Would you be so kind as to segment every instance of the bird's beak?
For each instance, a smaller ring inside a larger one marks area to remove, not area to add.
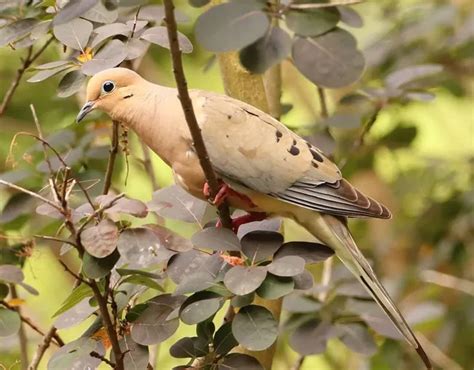
[[[85,116],[94,109],[94,107],[95,101],[87,101],[83,106],[77,116],[76,121],[79,122],[84,119]]]

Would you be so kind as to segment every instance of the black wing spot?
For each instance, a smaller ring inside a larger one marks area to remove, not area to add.
[[[319,162],[323,162],[324,160],[323,158],[315,149],[311,148],[310,151],[314,159],[315,160]]]
[[[312,164],[314,168],[318,168],[319,166],[316,162],[312,161]]]
[[[258,114],[248,110],[244,108],[242,108],[244,111],[253,116],[258,117],[260,116]]]
[[[232,118],[232,115],[229,114],[227,117],[229,120]]]
[[[276,136],[276,142],[278,143],[283,135],[281,131],[277,130],[275,134]]]
[[[129,95],[125,95],[123,98],[123,99],[127,99],[133,97],[133,94],[127,94]]]
[[[296,146],[292,145],[288,151],[291,154],[295,156],[299,154],[300,152],[300,151]]]

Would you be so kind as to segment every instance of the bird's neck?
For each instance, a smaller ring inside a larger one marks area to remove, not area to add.
[[[177,119],[181,111],[179,103],[178,94],[176,89],[149,83],[137,91],[132,98],[128,99],[120,109],[120,118],[128,127],[132,128],[143,141],[168,164],[173,162],[173,156],[177,149],[176,144],[181,135],[180,123],[181,119]]]

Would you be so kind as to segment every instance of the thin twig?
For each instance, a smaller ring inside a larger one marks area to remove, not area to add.
[[[103,362],[107,364],[114,369],[116,365],[112,362],[108,360],[108,359],[101,355],[98,352],[94,351],[93,351],[88,354],[92,357],[99,359]]]
[[[28,366],[28,370],[37,370],[37,369],[42,358],[44,354],[49,347],[51,343],[53,338],[57,335],[57,328],[53,326],[49,329],[49,330],[44,336],[42,341],[38,346],[36,351],[33,356],[32,360]],[[61,343],[60,346],[64,346],[64,343]]]
[[[91,285],[88,281],[83,279],[83,278],[73,271],[62,261],[58,259],[58,262],[62,265],[65,270],[66,271],[77,280],[85,284],[90,286]]]
[[[299,356],[295,363],[291,369],[292,370],[300,370],[300,369],[302,366],[305,359],[305,356],[303,355],[299,355]]]
[[[21,307],[10,307],[2,302],[6,308],[11,310],[16,311],[22,320],[18,333],[19,342],[20,346],[20,362],[21,368],[26,370],[29,362],[28,357],[28,339],[25,330],[23,317],[21,311]],[[18,295],[16,290],[16,286],[14,284],[10,284],[10,293],[12,299],[18,299]]]
[[[46,334],[29,318],[24,316],[20,313],[19,314],[21,321],[31,328],[33,330],[39,334],[43,336]],[[0,301],[0,304],[4,306],[6,308],[13,311],[17,311],[18,313],[17,307],[14,307],[6,302],[7,301]],[[65,345],[64,344],[63,340],[58,336],[60,335],[54,335],[53,337],[55,340],[55,344],[59,346]],[[12,293],[12,298],[14,298],[13,295]]]
[[[43,235],[35,235],[32,237],[44,240],[53,241],[61,243],[69,244],[70,245],[76,247],[76,244],[72,241],[68,239],[61,238]]]
[[[0,105],[0,116],[2,116],[6,110],[15,92],[19,85],[21,79],[28,68],[44,51],[54,39],[54,37],[51,37],[37,52],[33,54],[33,45],[28,49],[27,56],[24,60],[22,66],[18,69],[16,74],[9,87]]]
[[[292,9],[297,9],[301,10],[306,9],[317,9],[321,8],[332,7],[342,5],[351,5],[359,3],[360,3],[364,0],[334,0],[336,1],[332,1],[325,3],[315,3],[295,4],[291,3],[286,7]]]
[[[325,119],[329,117],[329,114],[327,104],[326,94],[324,89],[318,86],[317,89],[319,99],[320,107],[320,114],[323,119]]]
[[[31,196],[38,199],[54,208],[60,212],[63,213],[62,209],[59,205],[52,201],[36,193],[19,186],[9,182],[0,179],[0,185],[3,185],[22,192]]]
[[[181,58],[181,52],[177,35],[177,26],[174,14],[174,5],[172,0],[164,0],[165,15],[165,19],[170,47],[173,69],[180,100],[185,118],[187,123],[193,140],[193,144],[197,154],[208,184],[210,189],[210,194],[212,199],[216,196],[219,190],[219,183],[210,161],[194,111],[192,101],[189,95],[188,89]],[[229,208],[225,202],[218,207],[219,215],[222,225],[227,228],[232,228]]]
[[[470,280],[463,279],[447,274],[432,270],[426,270],[422,272],[420,277],[423,281],[432,283],[440,286],[449,288],[457,290],[465,293],[474,296],[474,282],[468,281]]]
[[[119,122],[113,120],[112,131],[112,139],[110,148],[109,153],[109,157],[108,161],[107,168],[104,180],[104,184],[102,193],[107,194],[110,189],[112,181],[112,178],[115,162],[119,147]]]
[[[157,182],[155,173],[151,159],[150,153],[150,149],[142,142],[141,143],[143,155],[143,163],[145,170],[149,176],[152,186],[153,191],[160,189],[157,183]]]

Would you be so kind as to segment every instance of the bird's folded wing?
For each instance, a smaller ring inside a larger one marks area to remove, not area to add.
[[[369,217],[388,218],[391,214],[383,205],[364,195],[343,179],[340,170],[318,149],[291,131],[271,116],[249,105],[226,96],[200,91],[192,92],[194,107],[211,162],[220,176],[238,183],[252,189],[272,196],[284,201],[317,211],[340,216],[353,217]]]

